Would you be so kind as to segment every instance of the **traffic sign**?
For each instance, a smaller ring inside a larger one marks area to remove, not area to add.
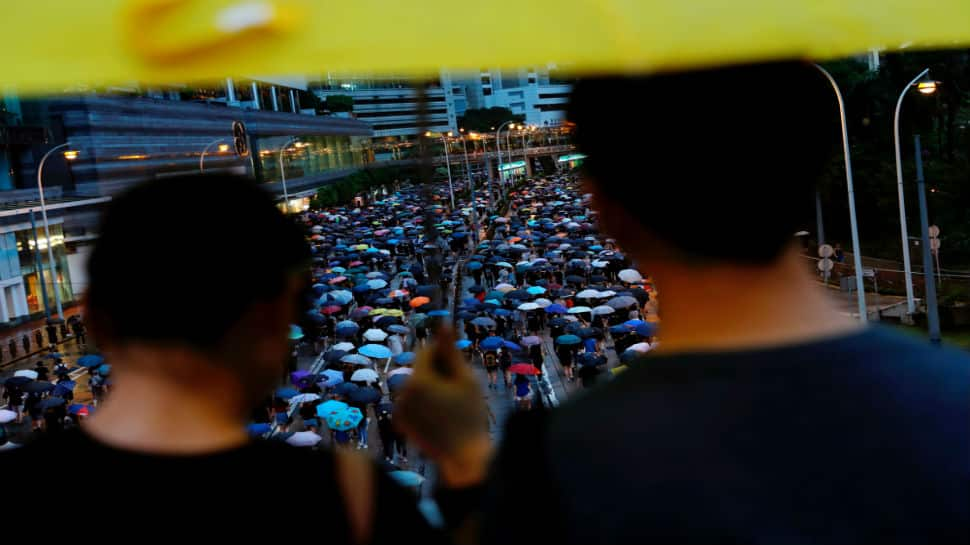
[[[935,238],[939,237],[940,233],[940,229],[939,227],[935,225],[931,225],[928,229],[928,233],[930,238]]]
[[[828,244],[824,244],[818,247],[818,253],[821,258],[831,258],[834,254],[834,250],[832,246]]]
[[[834,263],[831,259],[827,258],[822,258],[818,263],[818,269],[823,272],[829,272],[834,268]]]

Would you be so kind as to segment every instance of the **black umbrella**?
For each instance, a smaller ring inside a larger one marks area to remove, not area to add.
[[[585,278],[575,275],[569,275],[565,277],[565,283],[573,285],[580,286],[586,282]]]
[[[602,336],[602,332],[599,328],[585,327],[578,330],[574,333],[582,338],[598,338]]]
[[[32,382],[34,380],[25,376],[16,376],[8,378],[4,381],[5,386],[10,387],[14,387],[23,386]]]
[[[32,381],[32,382],[25,384],[22,388],[23,391],[29,393],[38,393],[52,391],[55,387],[55,385],[49,382],[43,381]]]
[[[484,287],[482,285],[476,284],[469,287],[467,291],[474,294],[481,293],[485,291],[486,291]]]
[[[66,400],[60,397],[50,397],[40,402],[39,406],[41,409],[45,409],[64,405],[66,402]]]
[[[564,318],[558,317],[552,319],[548,322],[550,326],[555,327],[561,327],[565,326],[570,323],[569,321]]]
[[[359,404],[365,404],[374,403],[380,400],[382,396],[380,392],[374,388],[368,387],[363,387],[350,392],[348,396],[351,402]]]
[[[506,299],[528,299],[532,297],[526,290],[515,290],[509,292],[505,294]]]

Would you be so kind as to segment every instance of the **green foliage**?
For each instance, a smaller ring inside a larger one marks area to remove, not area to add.
[[[493,107],[485,109],[470,109],[466,111],[464,117],[460,118],[458,122],[459,126],[465,129],[466,131],[485,132],[493,131],[502,124],[508,121],[523,122],[525,117],[521,115],[514,115],[510,109],[501,107]]]
[[[402,182],[408,179],[417,177],[417,171],[412,167],[385,167],[363,169],[318,189],[317,193],[310,205],[314,208],[322,208],[347,204],[359,193],[385,187],[390,187],[396,182]]]
[[[332,112],[352,112],[354,102],[352,96],[344,95],[331,95],[326,98],[326,109]]]
[[[939,297],[939,304],[943,307],[951,307],[960,304],[970,304],[970,287],[964,285],[951,282],[947,282],[940,286]]]

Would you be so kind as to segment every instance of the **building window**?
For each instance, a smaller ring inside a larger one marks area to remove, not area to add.
[[[483,88],[483,95],[486,96],[491,96],[492,94],[492,89],[490,88]]]
[[[536,83],[537,80],[536,79],[534,76],[530,76],[528,79],[528,83],[531,85]]]
[[[558,98],[563,99],[567,99],[570,97],[570,93],[567,92],[563,93],[540,93],[538,96],[539,99],[553,99]]]
[[[543,112],[554,111],[567,111],[567,106],[566,102],[561,104],[547,104],[535,105],[535,108]]]

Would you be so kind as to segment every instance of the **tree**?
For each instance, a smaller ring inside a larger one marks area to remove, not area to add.
[[[508,121],[523,122],[526,116],[513,114],[510,109],[501,107],[493,107],[485,109],[472,109],[466,110],[464,117],[459,118],[458,124],[467,131],[486,132],[497,129],[499,126]]]

